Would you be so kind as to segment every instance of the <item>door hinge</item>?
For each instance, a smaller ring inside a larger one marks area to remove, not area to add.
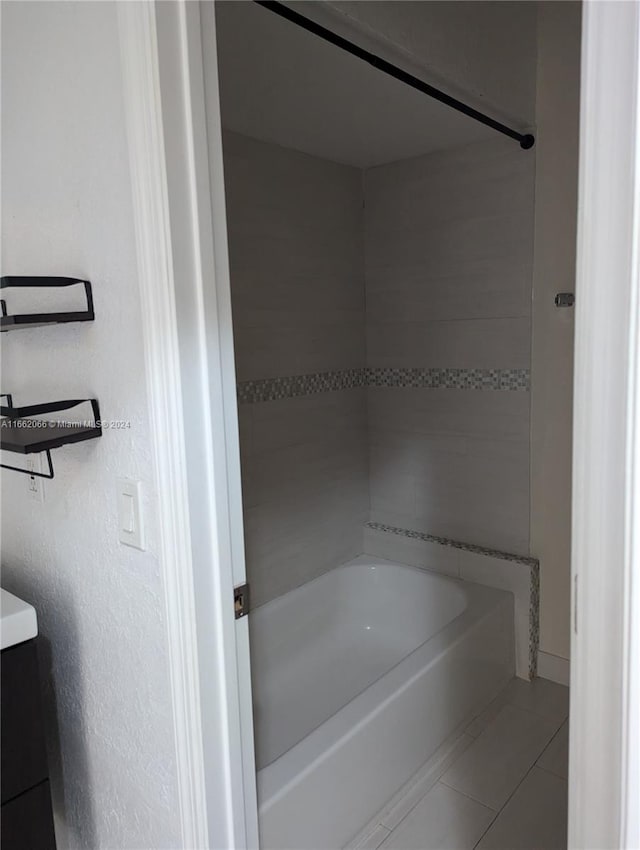
[[[234,605],[235,619],[241,618],[249,613],[249,588],[247,583],[234,587]]]

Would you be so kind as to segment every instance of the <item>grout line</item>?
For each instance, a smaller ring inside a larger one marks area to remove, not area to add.
[[[502,810],[502,808],[497,809],[474,797],[470,794],[457,788],[456,788],[441,778],[437,781],[456,793],[482,806],[488,810],[495,813],[496,817]],[[455,761],[453,766],[455,765]]]
[[[465,736],[471,739],[464,748],[458,754],[454,762],[443,767],[442,764],[448,760],[446,755],[440,760],[440,764],[435,766],[433,770],[434,778],[432,782],[429,786],[416,800],[392,829],[389,829],[381,820],[377,823],[392,834],[418,806],[440,781],[445,772],[453,765],[472,744],[475,739],[463,730],[452,744],[453,747]],[[393,813],[421,782],[423,782],[432,771],[430,770],[412,784],[387,814],[389,816]],[[381,811],[385,811],[386,805]]]
[[[557,718],[553,718],[527,707],[522,706],[509,700],[506,700],[505,705],[510,705],[515,708],[530,714],[538,718],[544,719],[550,722],[554,723],[558,722]],[[545,748],[558,733],[563,724],[566,722],[567,718],[563,718],[560,722],[560,726],[556,730],[551,738]]]
[[[534,762],[521,780],[516,786],[496,815],[496,817],[487,828],[478,841],[474,846],[474,850],[476,848],[493,825],[498,815],[502,813],[516,793],[520,787],[525,781],[534,769],[538,767],[537,762]],[[551,742],[552,738],[545,747]],[[551,772],[547,771],[545,772],[549,773]],[[556,774],[549,774],[552,775]]]
[[[426,324],[445,323],[455,323],[489,321],[499,320],[530,319],[530,315],[526,313],[518,313],[507,315],[473,316],[466,318],[440,318],[418,319],[401,319],[371,318],[371,324],[382,325],[391,325],[395,324],[408,325],[417,325],[421,326]],[[388,292],[394,292],[397,290],[385,290]]]
[[[543,767],[536,762],[534,766],[535,767],[548,775],[558,779],[566,783],[568,782],[567,778],[547,768]]]

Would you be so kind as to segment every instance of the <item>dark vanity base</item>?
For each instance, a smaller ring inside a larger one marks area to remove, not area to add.
[[[2,805],[0,821],[0,843],[11,850],[55,850],[56,846],[54,832],[39,684],[36,641],[30,640],[1,651],[1,775]]]

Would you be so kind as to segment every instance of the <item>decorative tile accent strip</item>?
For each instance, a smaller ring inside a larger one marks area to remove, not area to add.
[[[238,402],[242,404],[278,400],[359,387],[495,390],[520,391],[529,391],[529,369],[461,369],[439,368],[363,368],[264,379],[241,382],[237,385]]]
[[[364,525],[371,529],[427,542],[434,543],[508,561],[524,564],[530,568],[529,627],[529,678],[534,678],[537,673],[537,663],[539,644],[539,611],[540,595],[539,562],[536,558],[506,552],[433,535],[374,522],[368,522]]]
[[[529,673],[530,679],[534,679],[537,674],[540,631],[539,630],[540,588],[540,577],[539,562],[535,561],[531,566],[530,575],[530,594],[529,617]]]
[[[529,391],[529,369],[481,369],[473,368],[465,369],[443,368],[368,368],[368,387],[407,387],[437,389],[511,390]]]
[[[366,386],[366,368],[326,372],[242,382],[237,385],[238,402],[242,404],[271,401]]]
[[[376,530],[434,543],[492,557],[524,564],[530,566],[538,566],[538,560],[532,557],[515,554],[450,539],[416,531],[389,526],[381,523],[367,522],[366,527]]]

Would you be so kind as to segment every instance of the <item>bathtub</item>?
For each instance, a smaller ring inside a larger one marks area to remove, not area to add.
[[[438,748],[514,674],[513,595],[368,556],[362,556],[250,612],[250,626],[261,849],[338,850],[347,844]]]

